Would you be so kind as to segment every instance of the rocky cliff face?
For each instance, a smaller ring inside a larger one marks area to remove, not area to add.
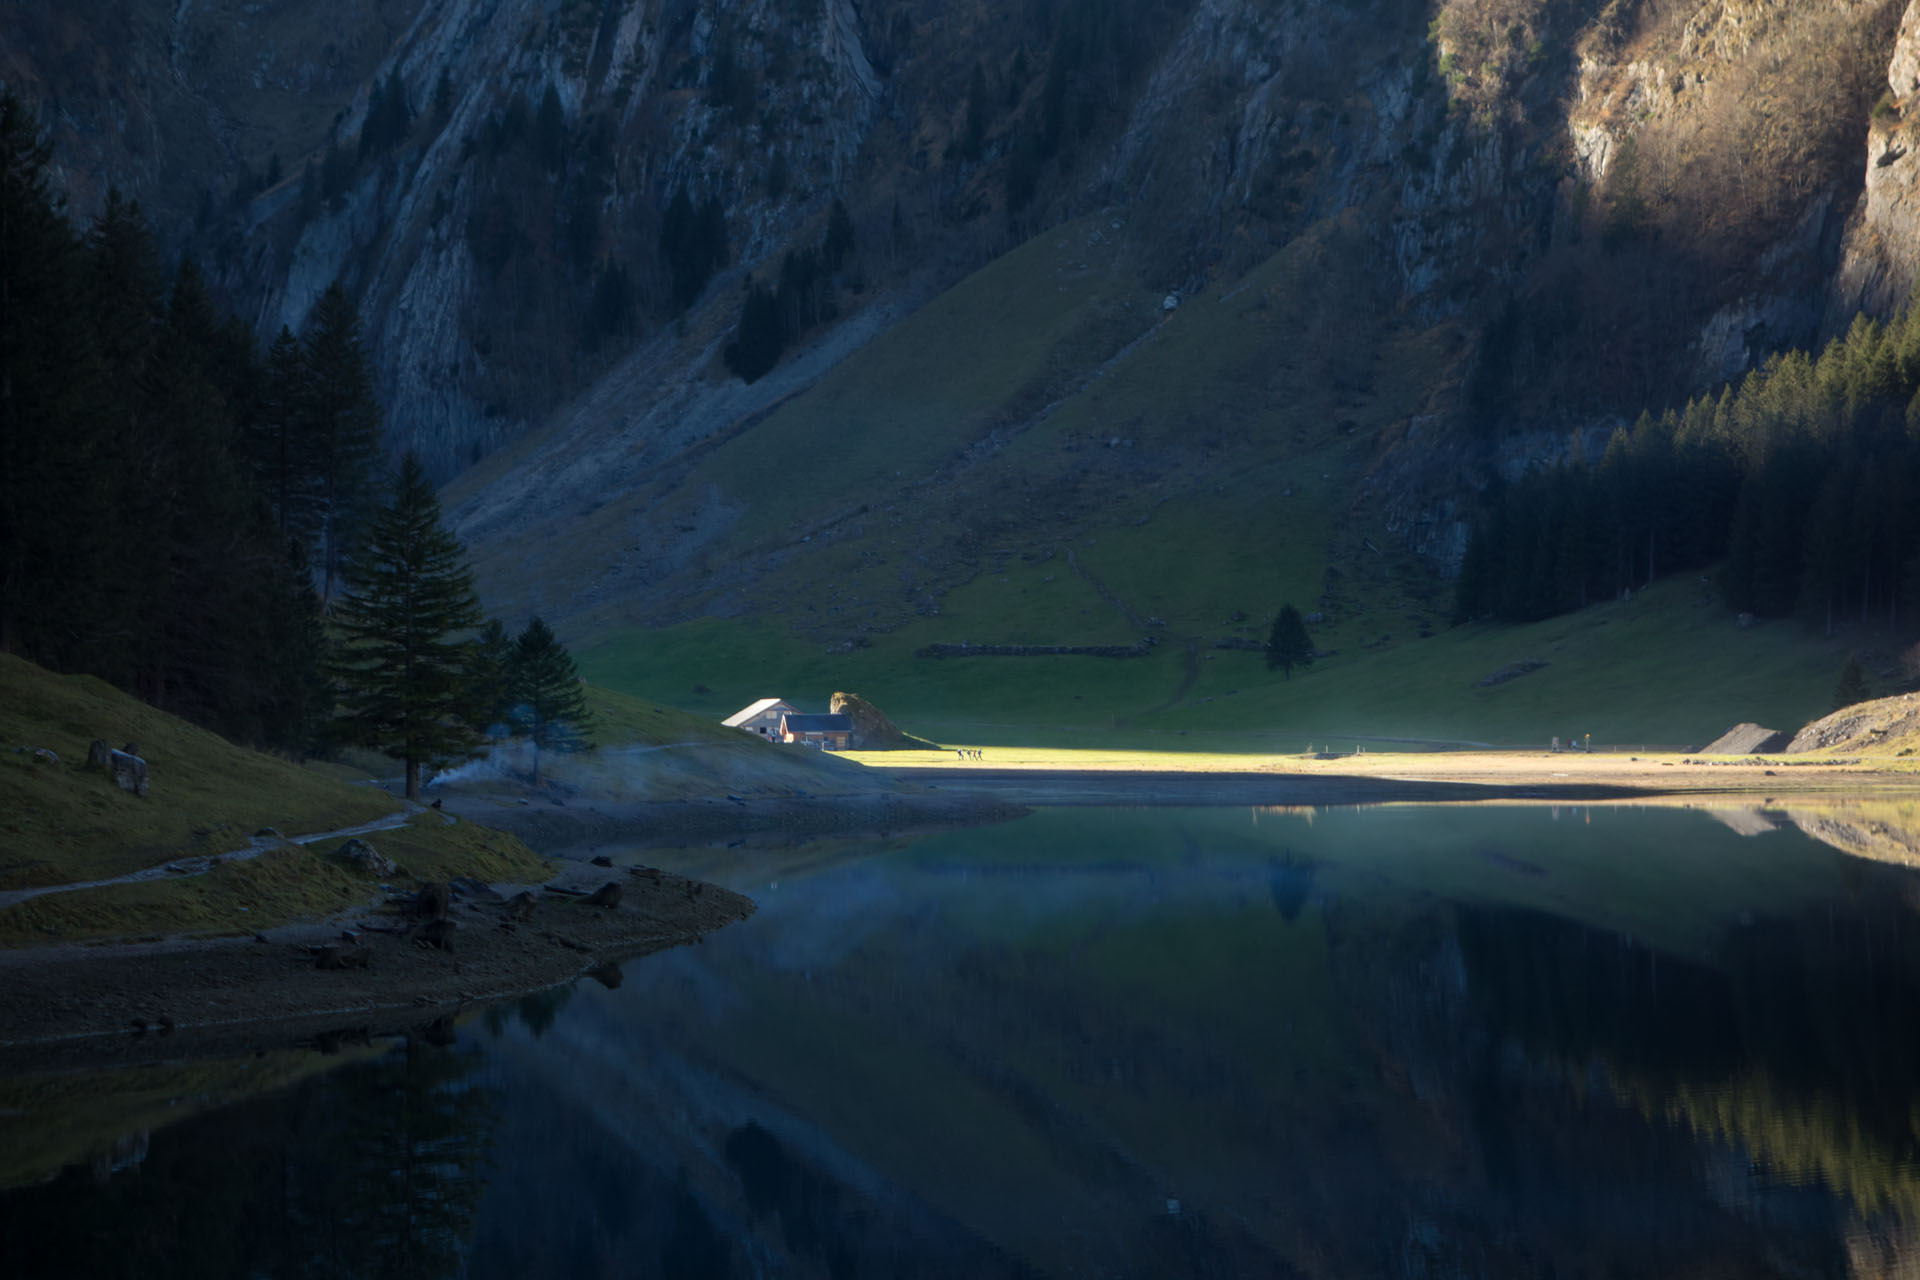
[[[1875,107],[1867,140],[1863,198],[1848,224],[1843,259],[1835,278],[1831,301],[1831,320],[1836,326],[1861,309],[1883,316],[1908,302],[1920,263],[1920,139],[1920,43],[1920,5],[1907,6],[1887,72],[1887,96]]]
[[[1920,21],[1896,0],[1315,0],[1281,9],[1245,0],[1064,0],[1054,5],[923,0],[360,0],[135,4],[126,17],[26,0],[0,35],[0,75],[44,104],[77,211],[87,212],[114,181],[148,203],[171,243],[192,248],[262,329],[299,325],[325,284],[341,277],[360,299],[395,447],[417,448],[443,477],[516,440],[513,459],[462,494],[463,533],[475,541],[511,538],[530,508],[589,510],[693,448],[744,430],[964,275],[1035,233],[1092,210],[1124,210],[1123,270],[1154,294],[1233,289],[1279,249],[1344,217],[1363,229],[1366,311],[1464,338],[1420,414],[1386,434],[1359,491],[1398,536],[1443,562],[1458,550],[1460,498],[1492,471],[1563,449],[1565,438],[1727,378],[1781,344],[1809,341],[1860,306],[1883,311],[1903,300],[1920,255],[1907,107],[1920,81]],[[850,211],[856,251],[813,295],[801,340],[769,377],[744,385],[719,366],[749,282],[776,282],[787,254],[818,246],[834,198]],[[663,535],[656,557],[669,566],[735,517],[742,497],[719,492]],[[689,270],[673,251],[676,194],[718,212],[725,244]],[[1057,385],[1101,374],[1127,353],[1096,344],[1087,369],[1057,371]]]

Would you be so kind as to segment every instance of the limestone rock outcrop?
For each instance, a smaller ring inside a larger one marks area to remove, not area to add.
[[[149,793],[149,772],[147,763],[143,758],[120,751],[109,751],[107,761],[107,771],[120,788],[141,798],[146,798]]]
[[[1884,315],[1907,303],[1920,267],[1920,0],[1914,0],[1905,11],[1889,66],[1887,80],[1889,96],[1877,107],[1868,133],[1863,198],[1851,222],[1832,291],[1831,323],[1837,326],[1858,310]]]

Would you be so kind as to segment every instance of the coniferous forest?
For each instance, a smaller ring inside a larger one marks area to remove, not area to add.
[[[312,556],[337,557],[352,501],[368,489],[376,440],[364,365],[345,371],[320,366],[330,353],[357,360],[353,334],[324,332],[319,318],[304,343],[278,343],[264,360],[248,327],[217,312],[192,262],[164,270],[138,207],[114,196],[84,235],[73,230],[48,186],[48,153],[20,101],[0,97],[0,458],[0,646],[56,669],[97,674],[161,707],[241,740],[294,751],[311,746],[322,711],[320,602],[307,569]]]
[[[1817,355],[1799,351],[1780,354],[1723,391],[1615,431],[1598,463],[1588,463],[1576,444],[1571,461],[1491,490],[1473,530],[1457,587],[1456,616],[1533,621],[1638,589],[1657,577],[1715,567],[1726,606],[1762,617],[1798,616],[1822,628],[1846,621],[1875,621],[1899,628],[1920,615],[1920,515],[1906,497],[1920,478],[1920,316],[1910,309],[1885,326],[1863,317]]]
[[[89,673],[234,740],[304,757],[352,744],[377,747],[407,764],[409,794],[417,795],[421,768],[472,754],[493,728],[513,733],[512,706],[472,692],[493,677],[517,691],[520,672],[471,635],[482,619],[459,545],[441,527],[437,502],[411,457],[388,492],[380,416],[355,306],[336,282],[317,300],[301,335],[283,329],[264,349],[249,325],[219,312],[192,260],[166,268],[138,206],[112,193],[92,227],[76,232],[49,186],[49,155],[30,112],[12,95],[0,95],[0,627],[0,648],[59,671]],[[381,656],[404,651],[404,680]],[[586,724],[577,696],[561,713]],[[432,663],[414,662],[419,645],[432,649]]]

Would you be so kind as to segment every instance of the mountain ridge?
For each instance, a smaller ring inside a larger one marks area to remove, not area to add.
[[[1603,445],[1613,427],[1836,326],[1856,303],[1884,311],[1920,242],[1908,196],[1906,136],[1920,17],[1895,1],[1390,0],[1304,4],[1283,14],[1237,0],[942,6],[919,0],[806,9],[669,0],[392,4],[353,9],[316,65],[266,58],[262,93],[315,84],[342,105],[328,129],[305,116],[248,134],[207,125],[236,159],[286,141],[278,184],[241,173],[210,215],[134,164],[170,241],[210,257],[222,287],[270,329],[338,274],[360,295],[395,448],[419,449],[451,483],[448,506],[499,612],[548,616],[573,635],[783,609],[799,641],[854,645],[938,618],[993,620],[952,600],[1008,559],[1034,564],[1098,534],[1154,558],[1154,536],[1235,567],[1197,580],[1249,614],[1285,593],[1334,619],[1400,618],[1347,641],[1430,627],[1480,485]],[[854,255],[812,286],[784,359],[751,385],[721,368],[748,286],[784,278],[781,256],[807,253],[836,198],[851,209]],[[44,5],[0,39],[0,64],[53,105],[55,143],[111,136],[111,112],[59,58]],[[220,5],[134,22],[128,46],[170,65],[203,102],[234,102],[240,74],[201,26],[233,17]],[[722,207],[727,247],[682,313],[662,223],[678,193]],[[1058,308],[982,309],[977,279],[1004,280],[1078,236],[1081,249],[1045,267],[1056,300],[1080,286],[1072,264],[1097,249],[1109,282]],[[934,542],[893,556],[861,525],[889,505]],[[948,415],[909,412],[963,349],[975,363]],[[898,420],[912,465],[839,466],[848,447],[891,458],[884,423]],[[1098,603],[1041,641],[1110,640]],[[769,501],[804,507],[790,538],[770,525]],[[1193,598],[1173,608],[1185,636],[1209,635]],[[1315,494],[1310,516],[1272,518],[1295,488]],[[289,0],[268,17],[293,31],[313,9]],[[99,172],[68,187],[76,211],[97,195]],[[882,344],[917,332],[923,366]],[[1185,364],[1155,355],[1184,332]],[[1118,565],[1121,594],[1153,595]],[[396,84],[404,122],[386,128]]]

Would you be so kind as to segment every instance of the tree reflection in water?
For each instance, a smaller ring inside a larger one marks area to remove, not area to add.
[[[749,925],[631,967],[617,987],[588,982],[488,1012],[466,1055],[422,1044],[286,1094],[157,1133],[144,1165],[94,1186],[83,1172],[0,1201],[7,1262],[22,1274],[603,1276],[1014,1277],[1037,1275],[1857,1276],[1899,1273],[1920,1251],[1920,882],[1912,870],[1836,854],[1768,823],[1756,841],[1691,815],[1621,813],[1543,834],[1544,814],[1386,811],[1261,826],[1205,814],[1066,814],[995,832],[991,846],[965,833],[791,871]]]
[[[1889,1214],[1920,1224],[1920,953],[1920,927],[1908,902],[1912,873],[1855,862],[1844,869],[1856,892],[1845,906],[1823,905],[1796,918],[1753,921],[1729,931],[1714,955],[1695,962],[1634,945],[1632,940],[1543,914],[1507,909],[1461,909],[1459,935],[1469,977],[1492,1023],[1533,1051],[1582,1075],[1598,1064],[1610,1088],[1652,1122],[1675,1122],[1711,1142],[1735,1146],[1752,1162],[1754,1185],[1826,1186],[1846,1197],[1861,1215]]]
[[[293,1090],[186,1121],[157,1137],[145,1162],[99,1182],[87,1169],[72,1169],[51,1183],[0,1197],[0,1229],[7,1275],[141,1278],[251,1276],[298,1277],[446,1277],[458,1271],[488,1177],[487,1157],[500,1112],[495,1098],[471,1079],[482,1055],[416,1041],[374,1060],[342,1069]]]

